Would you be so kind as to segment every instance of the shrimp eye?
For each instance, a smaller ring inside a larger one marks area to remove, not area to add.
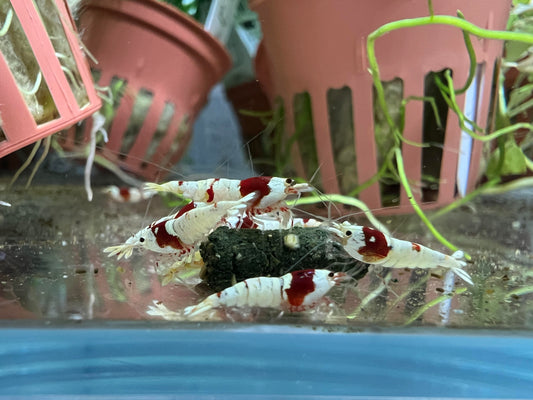
[[[352,235],[352,231],[349,230],[345,232],[345,235],[349,237],[350,236]]]
[[[139,238],[139,242],[143,243],[145,240],[145,238],[141,237]]]
[[[328,277],[334,277],[335,273],[334,275],[334,272],[330,272],[328,275]]]
[[[292,186],[294,184],[294,180],[290,178],[287,178],[285,182],[287,185]]]

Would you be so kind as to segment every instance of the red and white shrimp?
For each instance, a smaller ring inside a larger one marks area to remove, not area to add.
[[[255,192],[259,194],[253,203],[251,203],[248,211],[252,214],[263,214],[278,211],[287,212],[288,208],[285,203],[285,199],[290,195],[296,195],[314,190],[313,187],[306,183],[295,183],[295,181],[289,178],[271,177],[260,176],[240,180],[220,178],[214,178],[196,181],[172,181],[162,184],[150,183],[146,183],[145,188],[161,192],[169,192],[181,195],[194,201],[209,203],[224,201],[236,201],[249,194]]]
[[[117,202],[124,203],[136,203],[145,200],[147,200],[154,196],[157,192],[146,188],[141,189],[136,187],[120,187],[112,185],[107,187],[102,191],[105,193],[113,200]]]
[[[185,308],[184,315],[188,317],[192,317],[215,308],[241,307],[240,308],[254,307],[287,309],[292,312],[308,310],[319,302],[333,286],[351,278],[343,272],[334,273],[328,270],[312,269],[290,272],[280,277],[263,277],[251,278],[240,282],[222,291],[209,296],[197,305]]]
[[[226,218],[226,224],[228,227],[237,229],[244,228],[266,230],[276,230],[295,227],[317,227],[322,225],[322,222],[312,218],[291,217],[285,225],[284,225],[276,218],[269,215],[265,215],[253,216],[245,215],[243,216],[234,216]]]
[[[160,219],[152,223],[132,236],[122,245],[107,247],[103,252],[108,252],[110,257],[116,255],[120,258],[129,258],[132,254],[134,248],[144,248],[155,252],[180,255],[192,253],[197,247],[209,234],[213,230],[219,226],[225,224],[225,216],[244,212],[248,202],[255,201],[255,192],[236,201],[222,201],[208,205],[192,202],[185,206],[177,213]]]
[[[390,268],[430,268],[443,267],[451,270],[467,283],[473,285],[470,275],[462,269],[466,266],[463,251],[457,251],[450,256],[416,243],[393,238],[376,229],[364,226],[353,225],[346,222],[342,224],[337,224],[327,229],[338,237],[349,255],[358,260],[364,262]]]

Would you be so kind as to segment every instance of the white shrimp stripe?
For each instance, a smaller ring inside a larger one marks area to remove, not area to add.
[[[209,296],[198,305],[185,308],[184,315],[191,316],[197,315],[213,308],[222,307],[253,307],[278,308],[285,299],[282,295],[283,284],[285,276],[279,278],[263,277],[253,278],[242,281],[218,293]],[[286,278],[290,279],[290,275]]]
[[[450,256],[422,245],[406,241],[393,238],[387,238],[391,248],[387,257],[381,261],[376,263],[384,267],[395,268],[412,268],[416,267],[424,269],[442,267],[451,269],[455,273],[463,280],[472,285],[472,280],[468,273],[461,269],[467,265],[465,261],[457,259],[456,256]],[[463,254],[461,252],[456,254]]]
[[[171,181],[163,184],[151,183],[146,183],[144,188],[161,192],[168,192],[177,194],[193,200],[205,202],[208,200],[209,192],[212,191],[213,195],[212,202],[225,201],[235,201],[242,197],[240,193],[239,186],[240,181],[231,179],[220,178],[220,179],[211,178],[197,181]]]
[[[192,209],[178,218],[168,220],[165,224],[165,228],[169,234],[179,237],[183,243],[191,245],[204,239],[219,224],[223,223],[222,219],[232,211],[237,212],[243,211],[248,207],[246,203],[253,200],[257,194],[252,193],[237,201],[221,201],[217,203],[210,204]]]
[[[385,262],[379,264],[385,267],[398,268],[410,267],[427,268],[445,267],[450,269],[468,284],[473,285],[473,281],[468,273],[461,268],[467,266],[465,261],[458,259],[463,256],[463,252],[459,251],[450,256],[419,244],[414,244],[410,242],[392,238],[390,241],[392,248]]]
[[[106,248],[103,252],[110,252],[109,256],[118,255],[118,259],[123,257],[127,259],[132,255],[133,249],[139,247],[160,253],[170,254],[175,253],[181,256],[194,250],[212,230],[224,223],[224,219],[227,214],[233,212],[237,213],[244,212],[248,202],[253,200],[257,194],[253,193],[237,201],[228,201],[204,205],[198,204],[193,208],[176,218],[177,213],[159,219],[130,237],[124,244]],[[160,244],[159,239],[162,233],[165,233],[164,237],[173,237],[170,243]],[[164,229],[166,232],[159,232]]]
[[[408,241],[392,238],[380,231],[375,230],[371,230],[370,234],[365,233],[365,227],[343,223],[330,228],[329,231],[336,235],[344,241],[344,247],[348,254],[357,260],[371,264],[375,264],[390,268],[421,268],[425,269],[441,267],[448,268],[454,271],[458,276],[469,284],[473,284],[470,275],[461,268],[466,267],[466,262],[460,259],[465,255],[459,250],[450,256],[422,245]],[[375,246],[379,253],[384,253],[387,248],[389,249],[383,257],[374,257],[364,254],[368,252],[365,248],[369,246]],[[349,230],[351,234],[346,234]]]
[[[391,248],[387,257],[381,262],[379,264],[385,267],[398,268],[410,267],[427,268],[434,268],[438,266],[444,266],[450,268],[457,265],[454,263],[449,261],[457,261],[444,254],[426,247],[422,245],[414,244],[412,242],[391,238],[387,238]]]
[[[250,307],[279,308],[284,303],[290,303],[289,296],[287,292],[291,287],[294,277],[291,272],[280,277],[260,277],[247,279],[208,297],[198,304],[184,309],[184,315],[190,317],[203,313],[214,308],[223,307]],[[307,307],[313,305],[318,301],[335,285],[337,280],[345,277],[346,275],[342,273],[337,273],[332,276],[330,270],[314,270],[313,277],[314,290],[305,294],[303,301],[299,306]]]
[[[321,222],[311,218],[307,219],[290,216],[286,226],[280,221],[279,216],[268,213],[267,214],[253,215],[251,218],[252,222],[257,225],[257,229],[264,230],[277,230],[289,227],[318,227],[322,225]],[[243,223],[243,219],[237,216],[229,216],[226,220],[228,226],[232,228],[240,228]]]

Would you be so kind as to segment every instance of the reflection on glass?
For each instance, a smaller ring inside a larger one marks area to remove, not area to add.
[[[163,286],[161,273],[175,262],[175,258],[138,250],[127,260],[108,257],[102,250],[108,246],[122,243],[142,227],[172,211],[155,197],[152,202],[131,204],[115,203],[101,192],[88,204],[83,186],[33,186],[26,190],[2,192],[2,200],[11,203],[12,207],[0,207],[0,319],[82,320],[148,320],[170,318],[180,321],[190,321],[182,314],[185,307],[194,305],[213,293],[195,269],[187,267],[177,280]],[[333,288],[326,296],[331,300],[303,313],[281,313],[279,308],[254,310],[238,309],[218,309],[196,320],[201,321],[284,323],[307,325],[324,324],[358,328],[369,326],[444,326],[474,328],[533,328],[533,276],[531,272],[532,220],[522,213],[533,206],[529,190],[525,192],[478,198],[468,207],[455,209],[444,217],[435,220],[444,235],[451,238],[464,250],[471,254],[473,261],[464,268],[471,275],[474,285],[468,285],[456,276],[452,286],[447,286],[447,270],[440,268],[390,268],[372,267],[366,275],[358,277],[344,259],[335,263],[338,268],[345,268],[353,279]],[[423,235],[425,228],[416,215],[387,216],[388,226],[396,238],[419,241],[431,248],[450,254],[428,235]],[[164,305],[170,312],[153,315],[147,312],[156,305]],[[247,250],[258,253],[264,248],[253,241]],[[305,269],[300,263],[287,268]],[[272,247],[285,245],[279,239]],[[244,255],[239,262],[244,266],[247,259]],[[326,245],[316,250],[328,251]]]

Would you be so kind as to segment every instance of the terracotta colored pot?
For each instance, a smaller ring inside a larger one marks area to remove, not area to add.
[[[191,126],[197,114],[204,105],[210,90],[230,68],[231,60],[225,48],[198,23],[173,7],[156,0],[88,0],[84,7],[80,22],[84,42],[99,63],[92,66],[100,86],[112,86],[119,80],[125,82],[121,99],[115,99],[116,112],[108,130],[109,140],[101,152],[104,156],[127,170],[152,180],[165,173],[164,169],[174,165],[184,153],[191,135]],[[65,146],[72,148],[75,144],[75,133],[71,132]],[[88,125],[85,131],[85,141],[89,132]]]
[[[62,0],[47,2],[41,0],[30,2],[23,0],[12,0],[0,6],[0,53],[0,158],[16,150],[68,127],[92,114],[102,105],[96,94],[85,56],[81,49],[75,29],[66,3]]]
[[[378,144],[372,132],[376,133],[373,86],[366,56],[366,40],[368,35],[383,24],[401,19],[428,16],[426,0],[377,1],[335,0],[331,1],[307,0],[304,7],[299,1],[283,0],[253,0],[250,5],[259,15],[265,37],[256,57],[256,72],[271,100],[278,96],[283,99],[286,118],[286,131],[289,136],[296,132],[302,136],[297,141],[295,163],[299,176],[310,178],[319,166],[323,190],[332,193],[348,193],[374,176],[379,168]],[[428,208],[452,202],[458,192],[463,194],[476,184],[482,144],[462,138],[456,115],[445,107],[443,113],[444,132],[428,127],[429,137],[423,132],[424,113],[432,115],[431,109],[419,100],[407,103],[404,136],[414,142],[441,142],[427,151],[404,143],[402,150],[407,175],[416,191],[415,197]],[[382,81],[391,81],[399,77],[402,90],[399,97],[422,96],[428,89],[424,82],[429,73],[451,68],[456,88],[464,85],[470,65],[461,30],[449,26],[436,25],[414,28],[406,28],[389,33],[376,41],[376,53]],[[471,39],[476,51],[478,67],[477,82],[468,93],[457,97],[458,104],[465,110],[470,107],[469,113],[479,125],[486,126],[490,101],[494,65],[502,50],[502,42],[476,39]],[[504,30],[510,9],[510,0],[482,0],[469,1],[451,0],[434,2],[434,14],[455,15],[459,8],[467,20],[483,28]],[[406,195],[397,183],[385,184],[376,183],[361,191],[358,197],[373,208],[388,207],[386,212],[406,212],[411,210]],[[392,203],[385,200],[387,189],[395,191],[398,199]],[[423,176],[429,175],[436,183],[429,183]]]

